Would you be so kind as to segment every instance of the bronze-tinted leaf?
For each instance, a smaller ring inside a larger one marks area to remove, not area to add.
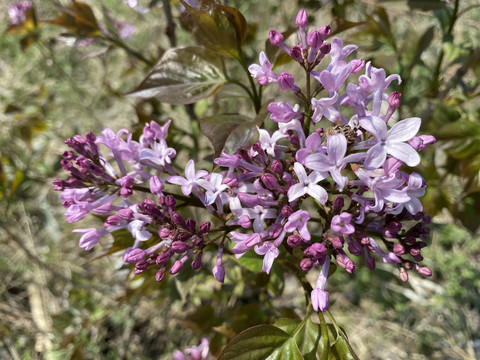
[[[190,104],[217,93],[226,81],[220,70],[221,64],[221,60],[217,55],[202,47],[191,47],[177,48],[167,51],[159,62],[136,89],[127,94],[127,96],[145,98],[157,98],[159,101],[170,104]]]
[[[74,34],[82,36],[91,37],[102,34],[95,16],[90,6],[82,2],[74,1],[70,7],[61,7],[61,14],[56,19],[47,21],[48,23],[66,28]]]
[[[206,0],[200,1],[198,7],[193,7],[181,0],[181,3],[185,6],[188,19],[187,23],[192,24],[192,31],[193,35],[198,42],[210,49],[225,56],[236,57],[239,55],[239,50],[240,44],[245,40],[247,26],[244,16],[235,8],[219,4],[213,0]]]

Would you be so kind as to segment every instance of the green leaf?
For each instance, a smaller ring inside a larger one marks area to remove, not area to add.
[[[420,59],[421,54],[427,49],[433,39],[435,26],[430,26],[424,33],[420,38],[418,41],[417,46],[415,50],[415,52],[411,60],[410,59],[409,69],[411,69],[407,72],[410,72],[413,67],[417,64]]]
[[[244,16],[236,9],[228,6],[222,5],[213,0],[201,0],[198,7],[192,7],[184,1],[180,0],[186,9],[186,15],[190,17],[193,24],[193,35],[198,42],[210,49],[225,56],[238,57],[239,53],[240,45],[245,39],[247,26]]]
[[[214,94],[221,88],[226,81],[219,69],[221,68],[221,59],[209,50],[202,47],[191,46],[189,47],[177,48],[167,51],[159,62],[136,89],[126,95],[126,96],[145,98],[155,98],[162,102],[170,104],[191,104]]]
[[[259,255],[252,251],[247,251],[243,256],[235,260],[238,264],[250,271],[255,272],[260,272],[262,271],[263,261],[263,257]]]
[[[332,36],[349,29],[355,27],[366,24],[364,23],[366,22],[352,22],[348,21],[341,17],[335,16],[334,15],[333,20],[334,21],[330,24],[332,35]]]
[[[303,358],[298,349],[295,340],[285,332],[277,327],[270,325],[260,325],[248,329],[241,333],[225,346],[217,360],[261,360],[266,359],[299,360]]]
[[[411,10],[415,10],[415,9],[428,11],[429,10],[437,10],[445,8],[447,4],[444,0],[408,0],[408,5]]]
[[[451,123],[449,123],[442,127],[439,131],[435,133],[435,137],[440,140],[462,139],[466,137],[476,136],[480,136],[480,125],[476,122],[468,120],[461,120]]]
[[[96,259],[124,250],[129,247],[133,245],[134,239],[131,234],[127,229],[121,229],[116,231],[111,234],[114,239],[113,245],[106,251],[102,253],[95,258]]]
[[[262,124],[268,112],[266,103],[260,110],[257,116],[253,119],[237,114],[226,114],[207,117],[199,119],[200,128],[202,133],[209,139],[214,149],[214,156],[218,157],[224,148],[227,153],[232,154],[244,146],[249,143],[250,139],[257,133],[257,127]]]

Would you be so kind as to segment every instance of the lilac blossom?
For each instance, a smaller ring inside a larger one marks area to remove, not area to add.
[[[255,64],[249,65],[248,69],[252,77],[257,79],[258,83],[264,86],[272,82],[277,82],[278,77],[279,76],[272,71],[272,64],[268,60],[264,52],[262,51],[259,56],[260,65]]]
[[[297,175],[298,183],[290,187],[288,191],[288,196],[289,202],[292,202],[303,196],[307,194],[315,199],[323,205],[325,204],[328,199],[328,195],[324,188],[316,184],[326,178],[321,173],[317,171],[313,171],[307,176],[306,172],[303,166],[299,163],[295,161],[294,168],[295,174]]]
[[[311,292],[311,296],[312,306],[315,311],[319,311],[324,312],[327,310],[329,303],[329,293],[325,289],[326,283],[328,276],[329,269],[330,263],[330,259],[328,256],[322,266],[322,270],[316,282],[315,289]]]
[[[299,210],[289,216],[287,221],[284,227],[287,232],[291,233],[297,229],[299,233],[303,239],[307,240],[307,241],[311,239],[311,236],[308,230],[307,225],[309,219],[310,221],[311,215],[307,211]]]
[[[360,120],[360,125],[376,138],[367,140],[357,145],[355,149],[362,149],[369,148],[364,164],[366,169],[374,169],[382,166],[386,159],[388,154],[402,161],[411,167],[416,166],[420,163],[420,158],[417,152],[408,144],[405,141],[412,139],[419,130],[421,122],[420,118],[415,117],[406,119],[398,122],[388,131],[384,120],[376,116],[370,116]]]
[[[326,118],[330,121],[335,123],[341,120],[341,115],[336,106],[338,102],[338,96],[336,92],[329,98],[324,98],[318,99],[312,98],[311,102],[312,108],[314,112],[312,116],[312,121],[315,123],[319,122],[324,116]]]
[[[278,102],[276,103],[270,103],[267,108],[270,113],[270,117],[273,121],[278,122],[287,123],[294,119],[301,119],[303,115],[298,112],[299,106],[298,104],[293,107],[287,103],[283,102]]]
[[[32,3],[29,1],[20,1],[10,5],[10,6],[8,10],[8,14],[10,18],[11,24],[15,25],[18,24],[23,23],[27,20],[26,19],[25,13],[32,7]]]
[[[275,131],[271,136],[268,131],[263,129],[258,128],[258,131],[260,135],[259,138],[260,145],[262,149],[266,151],[266,153],[272,156],[275,156],[275,152],[276,150],[279,146],[276,144],[278,140],[288,137],[287,135],[280,132],[281,131]]]
[[[264,243],[255,247],[255,252],[260,255],[264,255],[263,265],[262,267],[262,271],[268,274],[270,273],[271,268],[273,264],[274,259],[278,257],[279,253],[279,251],[275,244],[271,242],[264,242]]]
[[[195,173],[195,166],[193,160],[189,160],[185,168],[185,178],[178,176],[172,176],[167,179],[168,182],[172,184],[180,185],[184,195],[190,195],[194,186],[196,186],[199,184],[199,180],[207,176],[208,172],[204,170],[200,170]]]
[[[351,214],[347,212],[342,212],[342,213],[333,217],[331,223],[331,229],[334,233],[341,234],[349,235],[354,233],[355,232],[355,228],[351,223],[352,218],[352,214]]]

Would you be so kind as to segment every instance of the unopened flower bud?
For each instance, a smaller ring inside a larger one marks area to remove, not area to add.
[[[328,239],[334,248],[338,249],[342,249],[343,248],[344,240],[342,237],[336,236],[329,236]]]
[[[339,215],[344,205],[344,198],[341,196],[336,196],[333,201],[333,205],[334,213]]]
[[[365,66],[365,60],[359,59],[354,59],[348,63],[352,69],[352,74],[357,74],[361,72]]]
[[[269,39],[272,45],[276,46],[280,44],[283,40],[283,35],[275,30],[270,30],[269,33]]]
[[[132,176],[128,176],[128,175],[119,179],[119,184],[123,187],[130,187],[134,185],[134,178]]]
[[[273,161],[272,162],[271,167],[270,167],[272,171],[273,172],[279,175],[282,175],[283,171],[283,166],[281,162],[282,161],[275,160]]]
[[[316,30],[309,32],[307,36],[307,42],[310,47],[316,49],[320,48],[320,47],[323,42],[323,38],[321,34],[317,31]]]
[[[171,275],[175,275],[176,274],[182,270],[184,264],[183,263],[181,260],[176,260],[169,271]]]
[[[323,42],[319,50],[322,56],[323,56],[330,53],[331,49],[331,44],[327,42]]]
[[[301,47],[298,45],[296,45],[291,48],[290,49],[290,55],[293,59],[297,61],[301,64],[303,64],[304,60],[303,61],[302,51]]]
[[[198,270],[202,265],[202,258],[203,252],[201,251],[199,251],[195,257],[194,260],[191,265],[193,270]]]
[[[296,25],[300,27],[307,27],[308,25],[308,16],[306,10],[302,9],[298,12],[296,19]]]
[[[404,268],[402,267],[401,266],[399,270],[400,274],[399,275],[401,280],[404,282],[407,282],[408,280],[408,274]]]
[[[171,232],[170,229],[166,228],[160,228],[158,232],[160,238],[163,239],[167,239],[169,237]]]
[[[324,39],[330,36],[331,34],[331,29],[329,25],[326,25],[319,28],[318,31],[323,38]]]
[[[165,205],[171,208],[172,208],[176,205],[176,201],[174,197],[171,195],[167,195],[165,198]]]
[[[183,233],[178,234],[177,239],[178,240],[182,242],[184,242],[188,241],[191,237],[192,236],[188,233],[183,232]]]
[[[250,228],[252,224],[251,221],[251,219],[246,215],[241,215],[237,222],[238,224],[239,225],[244,228]]]
[[[287,239],[287,243],[291,248],[295,248],[300,246],[303,240],[299,235],[289,235]]]
[[[395,244],[395,246],[393,248],[393,253],[397,256],[401,256],[406,254],[406,252],[404,246],[401,244]]]
[[[305,255],[314,260],[321,259],[325,256],[326,250],[326,246],[322,243],[314,243],[308,247],[304,252]]]
[[[261,176],[261,179],[265,186],[270,190],[277,190],[282,189],[277,180],[275,176],[269,173],[266,173]]]
[[[166,270],[165,268],[162,268],[155,274],[155,278],[157,282],[162,282],[164,280],[166,272]]]
[[[128,220],[132,219],[133,215],[133,213],[132,209],[128,208],[124,208],[126,209],[122,209],[117,212],[117,216],[121,217],[123,219]]]
[[[140,261],[140,260],[144,260],[146,252],[142,249],[137,248],[132,250],[131,250],[126,257],[125,261],[129,263],[136,263]]]
[[[300,264],[300,268],[305,272],[307,272],[311,270],[313,266],[313,263],[311,259],[309,258],[305,258],[301,260]]]
[[[159,254],[155,260],[156,264],[156,265],[161,266],[166,265],[170,259],[171,255],[171,253],[169,250],[168,252],[164,252],[160,253]]]
[[[294,90],[298,90],[298,88],[295,84],[294,76],[286,72],[282,72],[277,81],[279,85],[282,90],[291,90],[295,92],[297,92]]]
[[[227,177],[222,180],[222,184],[224,184],[232,188],[238,186],[239,182],[236,176],[232,175],[228,177]]]
[[[120,195],[125,198],[127,198],[133,194],[133,193],[132,189],[126,187],[122,187],[120,190]]]
[[[174,241],[171,246],[171,250],[175,252],[176,253],[180,253],[178,254],[184,253],[187,249],[187,245],[182,241]]]
[[[174,212],[172,216],[172,222],[176,225],[183,226],[184,224],[184,220],[182,216],[182,215],[177,212]]]
[[[194,233],[195,231],[196,225],[196,221],[192,218],[188,218],[186,221],[185,225],[187,230],[191,233]]]
[[[283,226],[277,223],[273,223],[275,224],[272,224],[269,230],[269,236],[272,238],[277,238],[281,233],[283,229]]]
[[[145,271],[148,266],[147,262],[143,259],[141,259],[135,263],[135,270]]]
[[[282,208],[281,212],[284,217],[287,218],[293,213],[293,210],[287,205],[286,205]]]
[[[416,265],[416,269],[419,274],[424,276],[429,277],[432,275],[432,271],[427,267]]]
[[[208,234],[210,230],[211,226],[211,223],[209,222],[202,222],[200,226],[200,234]]]
[[[399,107],[401,103],[401,99],[402,95],[400,92],[396,91],[393,91],[388,97],[387,101],[390,107],[396,108]]]
[[[149,181],[150,191],[154,194],[158,194],[162,192],[164,188],[164,186],[159,177],[155,175],[156,176],[152,176]]]

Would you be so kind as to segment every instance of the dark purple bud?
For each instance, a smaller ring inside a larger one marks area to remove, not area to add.
[[[293,146],[298,147],[299,147],[300,143],[298,134],[293,134],[289,136],[289,141]]]
[[[287,218],[293,213],[293,210],[289,207],[291,206],[286,205],[282,208],[281,212],[284,217]]]
[[[370,243],[370,239],[368,235],[362,232],[355,232],[355,238],[363,245],[369,245]]]
[[[147,262],[146,262],[143,258],[135,263],[135,270],[145,271],[148,266]]]
[[[95,143],[96,137],[94,133],[89,131],[90,132],[86,132],[85,137],[86,141],[90,143]]]
[[[360,243],[353,239],[350,239],[350,241],[348,241],[348,251],[354,255],[358,256],[362,254],[363,250],[362,245],[361,247]]]
[[[413,256],[413,258],[416,262],[420,262],[423,261],[424,258],[423,257],[421,254],[417,254],[419,255]]]
[[[186,221],[186,228],[190,233],[194,233],[195,231],[196,225],[196,221],[194,219],[190,218],[189,217]]]
[[[323,56],[330,53],[331,49],[331,44],[327,42],[323,42],[319,50],[322,56]]]
[[[393,91],[388,97],[387,101],[390,106],[395,108],[399,107],[401,103],[401,99],[402,95],[400,92],[397,91]]]
[[[324,39],[330,36],[331,34],[331,29],[329,25],[325,25],[325,26],[320,27],[318,31]]]
[[[277,190],[282,189],[277,180],[275,176],[269,173],[266,173],[261,176],[261,179],[265,186],[270,190]]]
[[[62,179],[56,179],[52,182],[53,184],[53,189],[56,191],[63,191],[65,188],[66,182]]]
[[[298,235],[289,235],[287,239],[287,243],[291,248],[295,248],[300,246],[302,243],[303,239]]]
[[[164,267],[162,268],[158,271],[157,272],[155,276],[156,281],[158,282],[162,282],[164,280],[166,272],[166,270]]]
[[[368,269],[373,270],[375,269],[375,259],[370,255],[369,251],[366,251],[365,254],[365,262]]]
[[[413,236],[408,236],[405,238],[405,242],[408,244],[415,244],[416,240],[417,239]]]
[[[334,213],[339,215],[344,205],[344,198],[341,196],[336,196],[333,201],[333,205]]]
[[[286,72],[282,72],[278,78],[278,80],[277,80],[279,85],[282,90],[293,90],[297,89],[293,75],[290,74]]]
[[[199,251],[195,257],[194,260],[191,265],[193,270],[198,270],[202,265],[202,258],[203,252],[201,251]]]
[[[125,260],[126,262],[131,263],[136,263],[142,260],[144,260],[146,254],[145,250],[137,248],[132,250],[128,253],[128,254]]]
[[[307,27],[308,25],[308,16],[306,10],[303,9],[299,11],[296,18],[296,25],[300,27]]]
[[[283,35],[275,30],[270,30],[269,33],[269,39],[272,45],[276,46],[280,44],[283,40]]]
[[[171,218],[172,218],[172,222],[176,225],[183,226],[184,224],[184,220],[182,216],[182,215],[177,212],[174,212]]]
[[[171,255],[171,252],[162,252],[164,253],[159,253],[159,254],[155,260],[156,261],[156,265],[161,266],[167,264],[170,259]]]
[[[347,64],[350,65],[352,69],[352,73],[355,74],[357,74],[361,72],[365,66],[365,60],[359,59],[354,59]]]
[[[178,240],[182,242],[185,242],[189,240],[192,236],[190,234],[183,232],[185,233],[182,233],[178,234],[177,239]]]
[[[272,163],[270,169],[271,167],[272,172],[273,172],[279,175],[282,175],[283,171],[283,166],[281,162],[282,161],[276,160],[275,159]]]
[[[302,54],[303,54],[301,47],[298,45],[294,45],[290,50],[290,56],[295,60],[302,64],[304,62]]]
[[[309,33],[307,37],[307,42],[310,47],[316,49],[320,48],[321,44],[322,44],[324,39],[320,33],[317,31],[316,30],[309,32]]]
[[[421,251],[420,249],[412,247],[409,251],[410,254],[415,257],[416,256],[420,255]]]
[[[187,245],[182,241],[174,241],[171,246],[171,250],[176,253],[180,254],[185,252],[187,249]]]
[[[308,258],[305,258],[301,260],[300,264],[300,268],[305,272],[307,272],[311,270],[313,266],[313,264],[312,260]]]
[[[272,224],[269,230],[269,236],[272,238],[277,238],[281,233],[283,229],[283,226],[277,223],[273,223],[275,224]]]
[[[62,157],[65,159],[70,160],[74,159],[74,155],[73,151],[70,151],[68,150],[63,152]]]
[[[178,260],[177,261],[176,260],[169,271],[171,275],[175,275],[176,274],[182,270],[183,266],[184,265],[182,261]]]
[[[320,259],[324,257],[326,252],[326,248],[324,244],[322,243],[315,243],[311,245],[305,250],[304,249],[304,254],[308,256],[309,258],[314,259]]]
[[[161,206],[165,205],[165,202],[166,198],[163,194],[159,194],[158,197],[158,202]]]
[[[79,135],[75,135],[73,138],[73,140],[78,144],[76,145],[80,145],[84,146],[87,142],[83,137]]]
[[[202,237],[198,237],[194,240],[193,244],[194,246],[199,247],[205,246],[204,245],[204,238]]]
[[[211,226],[211,223],[209,222],[202,222],[200,226],[200,234],[208,234],[210,230]]]
[[[167,195],[165,199],[165,205],[166,205],[171,208],[174,208],[176,204],[176,202],[175,198],[171,195]]]

